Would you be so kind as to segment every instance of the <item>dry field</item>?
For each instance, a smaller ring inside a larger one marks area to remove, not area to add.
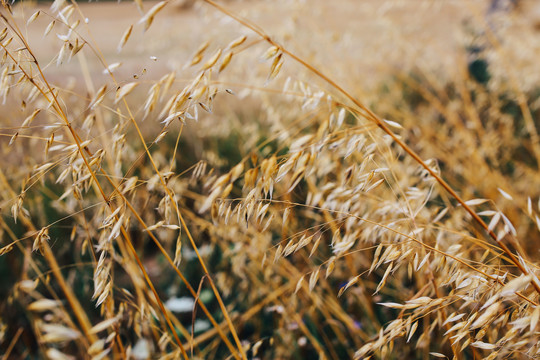
[[[540,67],[540,8],[536,1],[440,0],[259,0],[199,1],[183,7],[179,1],[83,3],[58,0],[51,3],[2,3],[0,34],[0,278],[0,358],[5,359],[428,359],[540,359]]]
[[[465,36],[467,22],[479,23],[490,20],[487,15],[488,1],[376,0],[355,1],[343,0],[332,2],[321,0],[302,1],[296,0],[283,0],[278,2],[257,0],[225,2],[228,9],[254,22],[292,51],[313,62],[318,68],[342,81],[350,81],[350,88],[364,88],[394,73],[396,69],[408,71],[415,66],[447,76],[455,76],[457,58],[467,44]],[[123,67],[118,69],[120,79],[125,80],[147,68],[147,78],[153,79],[169,71],[182,69],[198,45],[210,39],[217,42],[235,35],[249,32],[214,9],[199,3],[187,9],[172,5],[160,12],[151,28],[143,33],[141,25],[136,25],[132,37],[120,54],[116,50],[123,32],[131,25],[139,23],[141,12],[133,2],[119,2],[83,2],[79,4],[80,12],[91,21],[81,31],[92,40],[109,63],[123,62]],[[522,10],[501,16],[496,14],[493,21],[506,32],[509,42],[521,41],[537,48],[537,35],[533,29],[540,19],[540,11],[533,1],[523,1]],[[25,32],[36,52],[46,63],[54,58],[60,40],[52,36],[43,38],[43,31],[51,18],[39,17]],[[14,8],[20,18],[28,18],[37,8],[47,12],[50,6],[24,2]],[[102,64],[93,56],[89,56],[91,74],[100,82],[108,78],[102,75]],[[75,61],[67,71],[70,76],[81,76],[80,65]],[[65,77],[66,69],[54,68],[50,70]],[[159,58],[154,62],[149,60],[150,55]],[[144,3],[148,9],[151,3]]]

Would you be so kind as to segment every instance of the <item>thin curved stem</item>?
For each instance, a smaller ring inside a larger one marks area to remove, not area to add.
[[[481,218],[437,172],[430,168],[426,162],[422,160],[420,156],[391,130],[382,119],[328,76],[298,56],[288,50],[274,40],[260,28],[247,20],[233,13],[212,0],[202,0],[212,6],[224,14],[230,17],[251,30],[261,37],[270,44],[274,46],[324,81],[339,93],[354,104],[353,110],[360,115],[373,122],[383,131],[392,138],[392,140],[425,169],[474,219],[501,248],[506,254],[510,260],[523,274],[528,275],[528,270],[522,265],[518,259],[506,245],[496,235]],[[540,285],[534,279],[530,282],[539,295],[540,293]],[[511,234],[507,234],[508,238],[512,238]]]

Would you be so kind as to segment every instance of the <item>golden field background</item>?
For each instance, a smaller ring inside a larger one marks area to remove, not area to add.
[[[187,7],[178,2],[77,3],[57,0],[53,3],[2,3],[2,59],[0,72],[0,236],[0,354],[5,359],[158,359],[195,358],[236,359],[453,358],[458,359],[539,358],[539,335],[540,148],[540,72],[538,68],[540,9],[535,1],[338,0],[224,1],[201,0]]]

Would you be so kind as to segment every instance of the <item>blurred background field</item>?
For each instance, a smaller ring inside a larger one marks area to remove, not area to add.
[[[472,37],[483,30],[488,21],[508,47],[507,54],[512,63],[521,59],[520,67],[533,64],[525,62],[526,53],[534,53],[538,46],[536,33],[540,17],[535,1],[520,1],[518,10],[506,9],[505,1],[443,1],[437,2],[426,0],[400,1],[342,1],[336,2],[318,1],[282,1],[277,4],[272,1],[230,1],[226,3],[231,10],[255,22],[296,53],[314,60],[321,69],[341,77],[357,79],[349,87],[363,89],[398,70],[408,71],[416,66],[431,72],[439,71],[439,76],[455,76],[459,55],[470,42]],[[232,34],[248,32],[217,11],[198,3],[186,8],[173,4],[160,13],[157,22],[144,34],[141,25],[135,28],[132,40],[119,55],[116,50],[123,32],[129,25],[138,23],[142,15],[134,2],[83,2],[78,5],[84,15],[89,19],[88,30],[109,62],[124,62],[124,66],[118,69],[125,78],[144,69],[151,71],[147,76],[152,79],[163,72],[181,68],[199,44],[212,38],[218,41]],[[50,19],[41,16],[26,31],[33,47],[45,60],[54,58],[59,39],[54,37],[43,38],[42,34]],[[15,6],[16,16],[28,18],[37,8],[46,11],[50,6],[46,3],[21,2]],[[91,57],[93,76],[99,76],[103,70],[95,58]],[[73,64],[68,74],[72,76],[80,75],[79,64]],[[160,62],[152,64],[147,57],[158,55]],[[493,3],[501,3],[500,9],[490,11]],[[342,76],[352,72],[355,76]]]
[[[2,3],[2,58],[0,82],[0,277],[0,354],[6,359],[118,359],[235,358],[286,359],[403,358],[539,358],[540,224],[540,85],[540,7],[537,1],[337,0],[246,0],[178,2],[57,2]]]

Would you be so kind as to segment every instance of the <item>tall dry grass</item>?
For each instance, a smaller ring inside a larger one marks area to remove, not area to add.
[[[538,278],[540,211],[538,119],[540,98],[532,72],[522,72],[534,51],[516,59],[510,32],[498,32],[480,16],[469,27],[452,79],[419,65],[375,81],[377,88],[363,98],[300,56],[251,21],[210,0],[196,4],[197,11],[226,19],[207,28],[217,38],[190,46],[191,54],[166,72],[164,68],[122,72],[121,64],[109,59],[87,28],[88,20],[78,3],[56,0],[50,8],[33,11],[3,1],[1,38],[2,164],[0,168],[1,224],[1,347],[4,358],[96,359],[257,358],[539,358],[538,330],[540,282]],[[170,4],[137,2],[142,19],[115,36],[121,53],[141,30],[150,31]],[[32,26],[57,39],[58,50],[52,59],[40,56],[38,40],[26,36]],[[154,47],[153,63],[161,56]]]

